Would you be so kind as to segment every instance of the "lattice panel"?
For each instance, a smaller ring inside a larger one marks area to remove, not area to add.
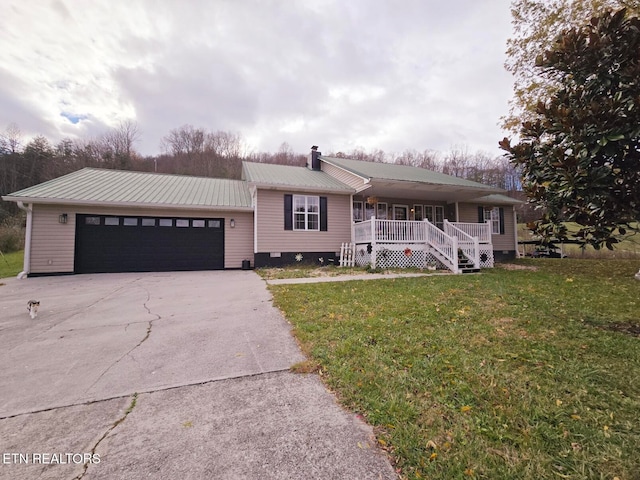
[[[367,244],[360,244],[355,246],[355,264],[360,267],[365,267],[371,263],[371,255],[367,251]]]
[[[400,246],[393,248],[382,248],[377,252],[376,261],[376,266],[379,268],[425,268],[426,264],[425,259],[425,253],[423,250],[406,246]]]
[[[493,251],[491,247],[483,247],[481,244],[480,249],[480,268],[494,268],[494,260]]]
[[[377,244],[376,264],[376,268],[413,268],[426,269],[428,265],[436,265],[437,270],[448,270],[448,267],[441,263],[436,256],[432,254],[428,246],[405,244],[389,244],[385,245]],[[372,256],[367,250],[367,244],[360,244],[355,246],[355,265],[363,267],[370,265]],[[484,247],[481,244],[480,248],[481,268],[493,268],[494,262],[493,251],[490,246]],[[407,248],[411,250],[410,255],[406,250]],[[426,251],[422,249],[426,247]]]

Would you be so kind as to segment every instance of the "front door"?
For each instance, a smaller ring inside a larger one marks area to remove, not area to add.
[[[394,204],[393,207],[392,216],[393,220],[401,220],[405,221],[408,220],[408,205],[402,205]]]

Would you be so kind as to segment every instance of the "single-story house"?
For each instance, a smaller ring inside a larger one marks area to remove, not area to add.
[[[515,257],[517,241],[514,204],[520,203],[493,187],[420,168],[323,156],[313,147],[306,167],[244,162],[242,180],[235,180],[88,168],[1,197],[6,201],[15,201],[27,214],[24,269],[20,276],[75,273],[225,269],[286,265],[300,261],[324,264],[340,262],[341,253],[349,252],[356,264],[423,266],[427,262],[458,272],[456,257],[468,259],[476,268],[492,266],[495,259]]]

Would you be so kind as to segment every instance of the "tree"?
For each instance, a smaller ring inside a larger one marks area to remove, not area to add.
[[[10,123],[7,127],[4,134],[0,134],[0,154],[14,154],[19,153],[22,142],[22,134],[19,127],[16,123]]]
[[[513,30],[513,36],[507,42],[507,59],[504,67],[514,75],[514,96],[510,103],[510,114],[502,118],[504,128],[516,132],[523,121],[531,120],[535,117],[536,107],[539,100],[547,100],[561,87],[556,81],[543,75],[535,68],[535,57],[551,44],[560,32],[585,23],[592,17],[608,10],[617,10],[626,7],[631,14],[640,14],[640,0],[513,0],[511,6]]]
[[[103,161],[114,168],[128,169],[132,167],[133,160],[136,155],[133,146],[140,138],[139,130],[136,122],[128,120],[120,122],[118,126],[110,130],[102,136],[101,141],[103,153]]]
[[[566,31],[557,39],[552,48],[537,57],[536,64],[540,74],[557,82],[562,87],[546,102],[538,102],[535,120],[524,122],[520,130],[520,143],[512,146],[506,137],[500,144],[515,165],[522,168],[524,189],[531,201],[545,210],[544,216],[531,227],[546,240],[575,237],[583,244],[600,248],[603,244],[610,248],[631,229],[637,229],[637,222],[640,218],[640,18],[634,17],[626,18],[626,9],[614,13],[609,12],[594,18],[585,26]],[[577,222],[579,230],[570,235],[562,221]]]

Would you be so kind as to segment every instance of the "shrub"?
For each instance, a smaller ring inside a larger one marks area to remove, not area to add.
[[[7,253],[17,251],[24,248],[24,240],[25,234],[24,221],[21,216],[7,217],[0,225],[0,251]]]

